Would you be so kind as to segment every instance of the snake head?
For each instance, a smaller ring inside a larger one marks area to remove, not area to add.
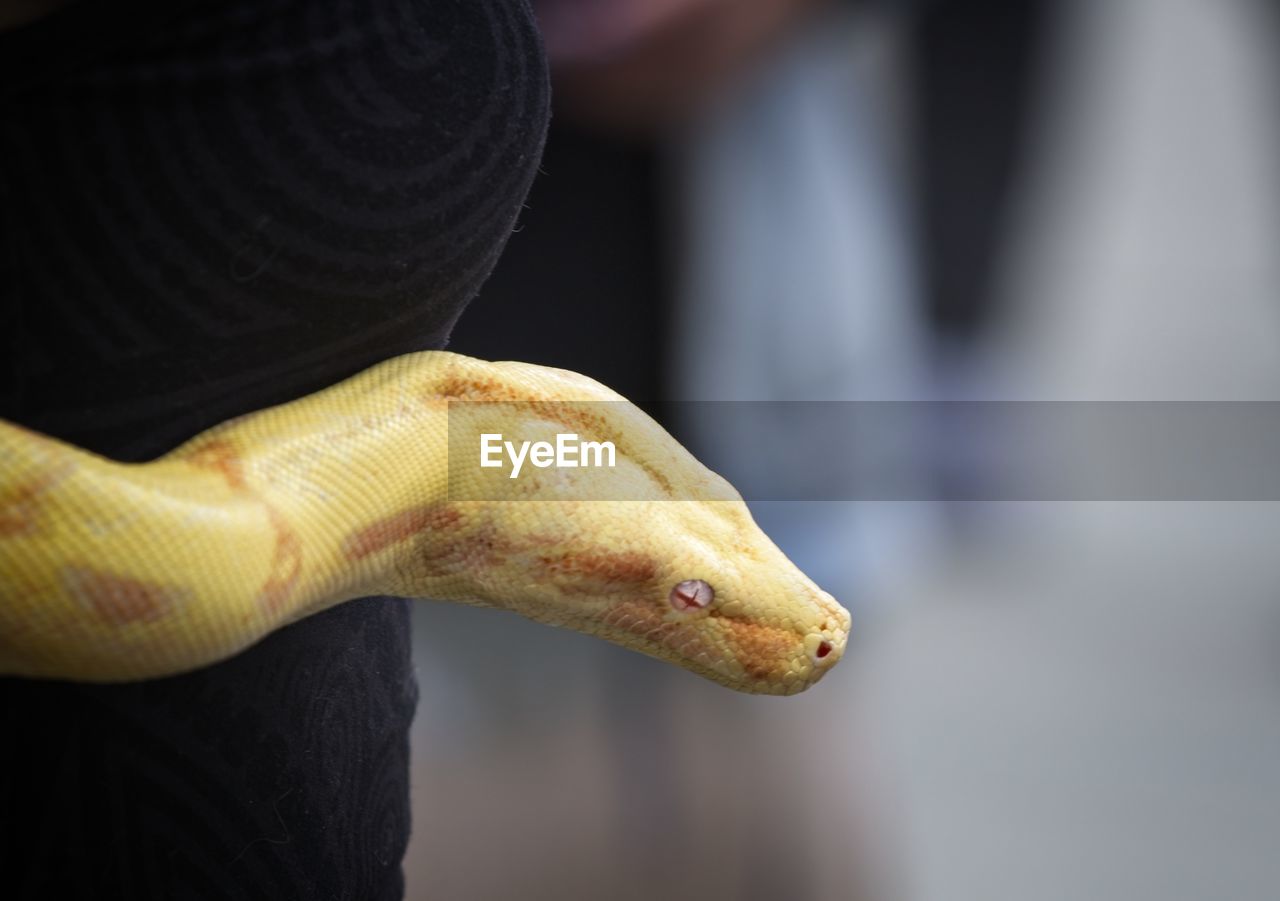
[[[446,595],[513,610],[533,619],[575,629],[671,662],[739,691],[791,695],[815,683],[841,658],[850,626],[849,613],[803,574],[760,530],[737,491],[696,459],[653,420],[619,396],[583,376],[521,364],[489,364],[485,380],[460,378],[451,398],[483,401],[450,410],[449,439],[459,465],[450,469],[451,508],[457,519],[445,566],[470,582]],[[616,446],[617,465],[604,469],[535,470],[513,479],[507,472],[478,469],[472,461],[481,435],[499,433],[550,441],[563,431]]]
[[[742,501],[670,501],[666,502],[582,502],[545,505],[535,503],[505,511],[507,544],[486,570],[485,600],[537,620],[574,629],[670,662],[741,692],[794,695],[819,681],[842,656],[851,623],[848,612],[798,570],[757,527]]]
[[[851,623],[848,612],[810,580],[759,530],[742,501],[688,502],[675,501],[646,513],[641,527],[631,531],[633,548],[652,564],[650,577],[638,589],[601,604],[596,635],[675,663],[729,687],[751,693],[794,694],[816,683],[842,657]]]

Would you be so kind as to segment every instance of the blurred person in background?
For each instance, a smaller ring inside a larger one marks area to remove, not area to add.
[[[989,398],[1276,398],[1277,390],[1276,120],[1275,24],[1263,2],[822,3],[791,0],[549,1],[535,4],[553,66],[556,112],[541,173],[506,256],[452,339],[455,350],[577,368],[640,400],[967,400]],[[970,455],[965,423],[936,422],[931,444],[883,449],[917,461],[911,501],[752,504],[757,516],[786,552],[852,607],[864,644],[819,691],[776,707],[766,699],[724,698],[654,664],[562,636],[552,665],[529,648],[530,625],[441,609],[419,618],[420,666],[428,669],[414,791],[426,808],[458,811],[446,828],[422,827],[410,852],[410,883],[475,897],[502,897],[517,870],[528,896],[863,898],[1208,897],[1231,879],[1232,897],[1271,898],[1280,882],[1264,843],[1277,831],[1276,731],[1262,716],[1274,568],[1264,552],[1272,510],[1135,505],[962,503],[1007,477],[990,458]],[[727,441],[691,422],[669,422],[715,469],[748,454],[769,459],[759,478],[796,465],[874,481],[884,460],[834,461],[777,441],[777,427]],[[480,833],[504,848],[504,868],[468,851]],[[1197,648],[1196,666],[1179,660],[1175,648]],[[477,800],[497,783],[501,804]],[[474,647],[492,648],[477,673]]]
[[[639,401],[768,401],[747,432],[726,437],[697,419],[667,422],[714,468],[766,460],[741,487],[748,499],[786,467],[814,471],[815,479],[872,478],[884,458],[857,462],[824,456],[770,420],[789,401],[908,400],[930,394],[935,343],[964,344],[985,322],[987,270],[1018,148],[1045,3],[990,13],[949,4],[853,4],[788,0],[576,3],[535,4],[552,65],[556,110],[540,177],[504,258],[450,346],[481,357],[525,359],[584,371]],[[472,827],[520,848],[533,897],[578,896],[626,888],[637,897],[880,898],[891,891],[892,818],[877,795],[872,742],[845,739],[857,703],[852,679],[781,708],[756,699],[718,697],[650,663],[569,640],[554,668],[528,650],[525,624],[468,620],[443,609],[426,611],[419,621],[424,694],[415,788],[425,808],[457,809],[503,772],[502,827],[489,824],[497,809],[471,806]],[[870,615],[885,580],[937,543],[941,520],[922,469],[915,503],[762,502],[752,510],[780,546],[856,612]],[[501,898],[509,874],[466,854],[468,829],[419,829],[408,865],[426,885]],[[939,150],[915,161],[936,188],[919,211],[908,152],[911,129],[926,130]],[[452,652],[478,640],[500,650],[476,676]],[[917,219],[927,222],[929,268],[920,271]],[[448,744],[436,730],[454,714],[466,723]],[[976,222],[954,214],[966,202],[990,212]],[[555,843],[530,842],[551,815]],[[557,775],[530,779],[531,758]],[[979,139],[956,116],[966,108]],[[891,442],[880,456],[913,451]]]

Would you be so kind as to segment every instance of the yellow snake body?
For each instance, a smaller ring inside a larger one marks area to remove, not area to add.
[[[653,421],[613,392],[582,376],[530,364],[490,363],[439,351],[392,359],[325,391],[218,425],[155,461],[133,465],[114,461],[0,421],[0,674],[96,681],[126,681],[179,673],[232,656],[283,625],[352,598],[382,593],[507,608],[534,619],[590,633],[676,664],[738,690],[789,695],[810,686],[841,657],[850,622],[846,611],[802,574],[757,528],[737,492],[698,462]],[[618,463],[611,469],[537,470],[498,479],[455,451],[485,433],[538,437],[563,430],[616,445]],[[704,585],[699,605],[676,603],[694,590],[679,586]]]

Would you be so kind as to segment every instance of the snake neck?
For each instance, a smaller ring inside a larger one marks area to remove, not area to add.
[[[414,595],[405,578],[435,534],[452,516],[447,500],[447,404],[431,395],[430,367],[413,379],[398,379],[395,372],[371,374],[316,396],[206,434],[172,455],[175,462],[216,472],[240,501],[258,509],[240,520],[274,550],[263,584],[276,592],[282,618],[289,622],[351,598],[379,594]]]

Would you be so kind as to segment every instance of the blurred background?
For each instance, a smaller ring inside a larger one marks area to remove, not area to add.
[[[553,67],[556,110],[542,171],[499,268],[456,327],[452,350],[579,369],[637,400],[953,401],[911,447],[913,487],[899,498],[753,503],[754,513],[781,548],[853,611],[856,634],[842,665],[809,694],[784,699],[737,696],[664,664],[501,613],[422,603],[414,610],[420,701],[413,739],[414,835],[405,863],[409,898],[984,899],[1274,899],[1280,897],[1280,506],[1273,500],[1112,499],[1091,493],[1092,469],[1109,465],[1064,422],[1057,437],[1070,463],[1054,500],[1012,500],[996,453],[1005,436],[965,426],[967,400],[1074,401],[1280,401],[1280,31],[1276,8],[1259,0],[1028,0],[1018,3],[779,0],[534,0]],[[778,435],[725,434],[676,417],[668,425],[714,469],[729,467]],[[866,435],[866,452],[844,461],[795,439],[774,466],[862,472],[902,446]]]

